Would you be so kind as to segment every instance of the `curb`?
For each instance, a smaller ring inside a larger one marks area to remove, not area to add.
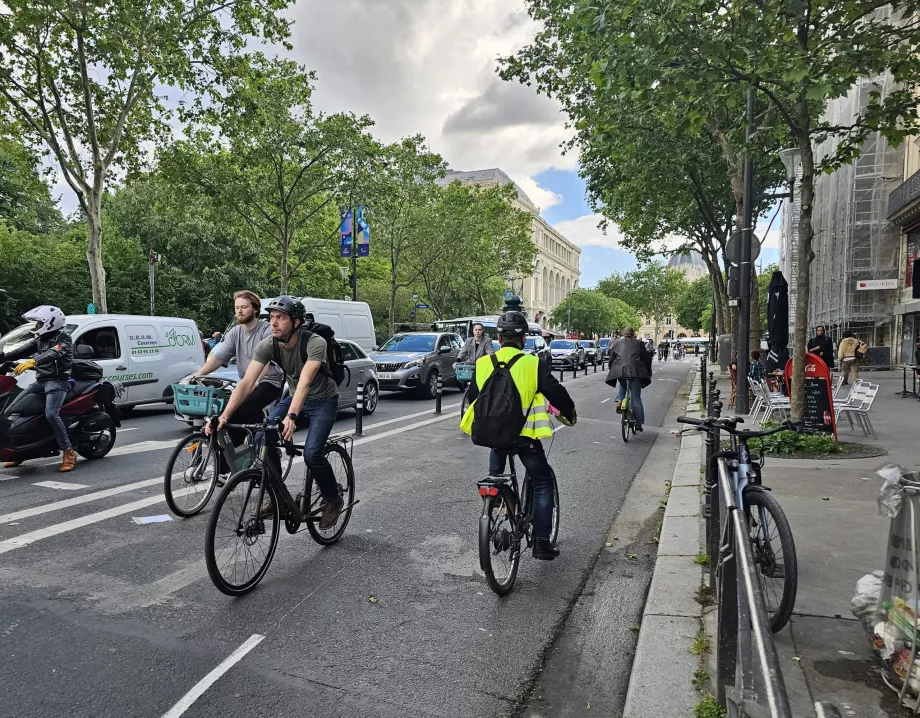
[[[664,514],[655,566],[644,610],[623,713],[624,718],[688,718],[700,698],[691,681],[700,665],[700,657],[690,652],[693,641],[702,628],[703,608],[697,600],[697,592],[703,581],[703,567],[694,563],[694,558],[704,550],[700,527],[702,438],[697,434],[683,435]],[[699,416],[699,373],[695,370],[686,411],[687,415]]]

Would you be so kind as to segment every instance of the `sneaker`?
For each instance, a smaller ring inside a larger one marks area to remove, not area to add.
[[[341,496],[337,496],[333,499],[325,500],[322,507],[322,514],[317,527],[321,530],[327,530],[333,527],[337,522],[342,509],[344,505],[344,501]]]
[[[3,463],[3,468],[15,468],[19,466],[24,462],[21,461],[8,461]]]
[[[535,559],[551,561],[558,557],[560,553],[559,549],[552,545],[548,539],[535,539],[532,554]]]
[[[260,513],[260,517],[264,519],[273,518],[274,514],[274,508],[271,499],[265,499],[261,507]]]
[[[622,414],[622,402],[617,402],[615,406],[616,413],[620,414],[621,412]]]
[[[69,472],[74,469],[77,458],[76,453],[71,449],[67,449],[63,451],[62,463],[59,470],[61,472]]]
[[[643,425],[638,423],[635,426],[635,430],[640,433],[643,432]]]

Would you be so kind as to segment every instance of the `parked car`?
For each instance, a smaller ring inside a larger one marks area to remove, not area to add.
[[[322,299],[301,296],[300,300],[304,305],[306,312],[313,314],[315,321],[330,326],[334,332],[337,340],[348,340],[360,346],[367,352],[371,351],[375,343],[374,323],[369,305],[365,302]],[[267,317],[266,308],[271,299],[262,299],[263,316]]]
[[[338,405],[339,411],[356,409],[357,400],[357,386],[359,382],[364,382],[364,414],[368,415],[373,413],[377,407],[379,396],[379,384],[376,374],[376,364],[356,343],[336,338],[341,347],[347,370],[345,378],[339,386]],[[216,370],[209,375],[234,381],[239,379],[235,356],[227,365]]]
[[[608,338],[604,338],[600,339],[598,343],[599,353],[602,355],[606,355],[609,349],[611,340],[608,336]]]
[[[541,360],[552,363],[552,352],[542,336],[538,335],[528,335],[525,339],[524,352],[535,355]]]
[[[376,365],[377,376],[380,390],[397,391],[417,391],[429,399],[435,395],[438,375],[442,380],[442,385],[459,386],[453,367],[463,343],[460,336],[454,333],[428,332],[405,332],[396,334],[370,355]]]
[[[593,340],[579,340],[578,342],[579,346],[585,350],[586,362],[589,362],[593,364],[597,364],[600,357],[598,343]]]
[[[571,369],[586,366],[585,351],[575,340],[558,339],[550,342],[549,346],[551,351],[552,359],[552,367],[556,368]]]

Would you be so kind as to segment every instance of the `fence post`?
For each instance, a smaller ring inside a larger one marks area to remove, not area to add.
[[[584,375],[587,376],[588,372],[587,357],[585,360],[584,371]]]
[[[442,378],[439,372],[436,378],[436,401],[435,414],[440,415],[442,412]]]
[[[356,413],[356,419],[355,434],[359,436],[363,434],[363,421],[364,399],[364,382],[359,382],[357,386]]]
[[[707,378],[706,373],[706,358],[705,355],[701,357],[700,368],[700,381],[701,385],[700,389],[702,397],[703,405],[704,409],[708,409],[708,387],[706,381]]]
[[[712,457],[720,448],[720,438],[718,432],[714,433],[707,433],[704,441],[706,462],[704,471],[706,496],[704,508],[704,513],[706,517],[707,541],[706,549],[710,558],[709,565],[710,587],[715,588],[721,538],[720,496],[719,492],[717,467]],[[709,417],[719,418],[722,406],[719,389],[710,392],[710,399],[707,413]]]
[[[597,367],[598,361],[595,359],[593,366],[594,373],[597,373]]]
[[[559,374],[559,380],[561,384],[564,380],[564,370],[560,365]]]
[[[577,360],[577,356],[576,359],[573,363],[572,368],[573,374],[573,378],[577,378],[578,367]]]

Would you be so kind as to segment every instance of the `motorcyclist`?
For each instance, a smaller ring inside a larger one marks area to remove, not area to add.
[[[0,362],[30,357],[16,366],[14,373],[18,376],[33,368],[36,373],[36,381],[24,390],[23,394],[30,393],[43,394],[45,398],[45,415],[51,427],[58,445],[63,454],[59,472],[72,472],[76,462],[76,454],[72,449],[69,436],[59,414],[71,385],[71,369],[73,357],[73,345],[70,335],[64,330],[65,314],[57,307],[43,304],[22,315],[24,320],[35,323],[31,330],[33,338],[22,346],[9,353],[0,352]],[[4,464],[4,468],[11,468],[19,465],[22,461],[9,461]]]

